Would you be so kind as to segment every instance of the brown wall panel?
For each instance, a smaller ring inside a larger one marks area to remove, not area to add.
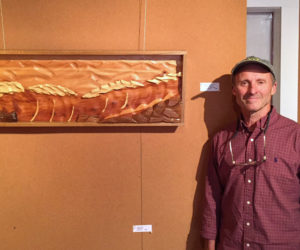
[[[199,209],[199,190],[195,193],[197,183],[196,175],[198,179],[200,187],[202,187],[203,171],[205,159],[201,158],[201,151],[208,138],[221,127],[236,117],[232,110],[231,87],[229,75],[230,70],[234,63],[245,56],[246,34],[246,1],[217,0],[213,1],[148,1],[147,10],[146,49],[152,50],[167,49],[181,49],[187,51],[186,80],[185,125],[174,133],[166,134],[159,134],[151,133],[143,134],[143,221],[147,224],[153,224],[153,234],[144,235],[144,250],[159,249],[199,249],[200,243],[200,236],[196,230],[201,222],[197,220],[200,211],[193,211],[193,202],[195,202],[194,210]],[[220,81],[221,92],[215,93],[200,93],[200,82],[211,82]],[[189,233],[190,235],[189,242],[187,243]],[[194,225],[190,228],[191,221]],[[194,218],[192,222],[193,212]]]
[[[1,134],[0,139],[6,144],[0,149],[1,165],[1,171],[0,194],[2,202],[0,210],[1,217],[0,240],[1,249],[123,249],[140,249],[140,235],[132,235],[132,224],[140,224],[140,181],[139,158],[134,156],[139,155],[139,137],[131,134],[103,133],[56,133],[52,134]],[[126,145],[126,141],[130,141],[130,146]]]
[[[66,128],[61,130],[39,130],[17,130],[15,134],[3,129],[0,139],[7,142],[0,151],[0,155],[5,159],[1,168],[1,182],[0,195],[6,203],[0,208],[1,217],[0,249],[20,249],[141,249],[141,235],[132,233],[132,225],[141,223],[140,172],[140,137],[138,133],[131,133],[118,129],[108,129],[98,130],[88,129],[72,130]],[[47,50],[59,50],[80,49],[84,50],[123,49],[138,50],[139,14],[139,1],[8,1],[2,0],[7,49],[30,50],[40,49]]]
[[[106,50],[187,50],[185,78],[185,125],[174,130],[163,128],[141,128],[127,129],[121,128],[101,129],[77,128],[49,129],[0,129],[0,139],[3,143],[0,152],[1,161],[0,176],[0,196],[3,203],[0,209],[0,249],[8,250],[23,249],[110,249],[150,250],[181,249],[201,249],[197,229],[200,223],[198,219],[205,159],[206,141],[213,133],[233,118],[230,80],[228,74],[234,62],[245,56],[246,48],[246,1],[220,0],[207,1],[159,0],[94,0],[84,1],[0,0],[2,3],[6,48],[21,50]],[[215,80],[220,82],[221,91],[217,93],[199,93],[199,82],[210,82]],[[140,223],[153,225],[153,234],[132,233],[132,226]],[[197,184],[196,177],[200,188],[196,188]]]
[[[3,6],[3,13],[7,45],[5,49],[18,49],[69,50],[79,49],[80,50],[110,50],[114,49],[119,50],[135,50],[138,48],[139,16],[139,0],[128,0],[124,1],[118,0],[103,0],[99,1],[95,0],[75,0],[71,1],[65,0],[54,0],[50,1],[36,0],[28,0],[24,1],[14,0],[2,0]]]

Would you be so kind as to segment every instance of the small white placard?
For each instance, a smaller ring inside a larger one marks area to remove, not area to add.
[[[133,232],[152,232],[152,225],[134,225],[133,228]]]
[[[204,82],[200,83],[200,91],[220,91],[220,89],[219,82]]]

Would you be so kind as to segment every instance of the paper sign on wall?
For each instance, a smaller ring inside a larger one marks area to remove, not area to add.
[[[152,232],[152,225],[134,225],[133,228],[133,232]]]
[[[216,91],[220,91],[220,89],[219,82],[203,82],[201,83],[200,84],[200,91],[204,92],[205,91],[211,91],[209,92]]]

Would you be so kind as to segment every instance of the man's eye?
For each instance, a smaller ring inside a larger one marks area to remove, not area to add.
[[[244,81],[243,81],[239,83],[241,84],[239,85],[244,86],[248,84],[248,82]]]

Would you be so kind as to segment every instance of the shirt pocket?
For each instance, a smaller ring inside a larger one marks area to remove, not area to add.
[[[269,179],[267,183],[273,187],[276,192],[281,192],[284,194],[294,195],[298,195],[298,200],[300,193],[300,187],[299,180],[297,174],[298,165],[292,160],[293,156],[289,158],[288,156],[283,157],[279,153],[277,156],[269,157],[266,163],[262,168],[265,178]]]

